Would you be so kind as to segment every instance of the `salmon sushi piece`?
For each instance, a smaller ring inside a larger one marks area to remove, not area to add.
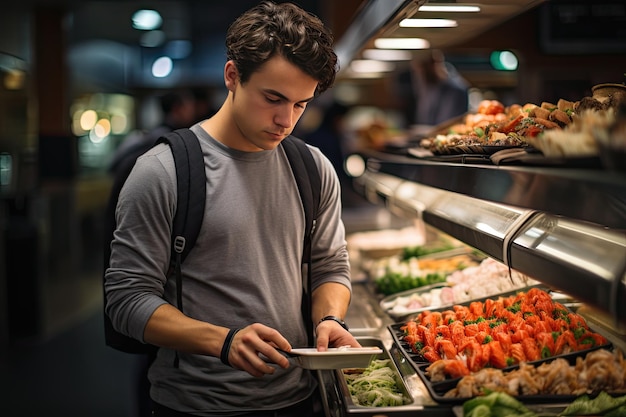
[[[494,332],[493,335],[494,339],[498,341],[500,344],[505,355],[508,355],[510,351],[512,344],[511,336],[509,333],[505,332]]]
[[[413,321],[409,321],[399,328],[406,335],[412,334],[416,334],[417,332],[417,326],[418,326],[417,322]]]
[[[424,346],[434,347],[435,338],[435,334],[434,333],[431,329],[426,326],[422,325],[418,325],[418,335],[421,341],[423,342]]]
[[[449,325],[457,321],[456,314],[453,310],[446,310],[442,312],[442,316],[443,324],[448,325]]]
[[[470,313],[474,320],[477,318],[484,317],[484,304],[481,302],[475,301],[470,303],[469,307]]]
[[[475,336],[475,338],[481,345],[489,343],[493,339],[490,334],[484,331],[479,331]]]
[[[521,340],[529,339],[530,335],[528,331],[524,330],[520,330],[512,333],[511,334],[511,341],[514,343],[520,343],[523,341]]]
[[[455,359],[457,356],[457,350],[453,343],[449,340],[442,339],[438,339],[435,343],[435,350],[439,355],[443,359]]]
[[[424,358],[426,360],[431,363],[435,362],[442,359],[442,358],[437,352],[434,347],[430,346],[425,346],[420,353]]]
[[[535,361],[541,359],[541,354],[536,342],[533,338],[525,338],[521,340],[521,344],[526,358],[529,361]]]
[[[524,353],[524,350],[521,344],[522,343],[513,343],[510,348],[509,351],[511,365],[516,364],[522,363],[527,361],[526,357]]]
[[[505,354],[499,341],[495,340],[488,344],[489,350],[489,364],[493,367],[498,369],[502,369],[508,366]]]
[[[554,351],[555,355],[567,354],[578,350],[578,343],[575,338],[573,332],[569,330],[566,330],[559,334],[556,340],[555,345]]]
[[[450,329],[450,338],[453,343],[457,347],[461,345],[463,341],[466,337],[465,332],[465,327],[462,322],[456,321],[451,323],[449,327]]]
[[[407,343],[409,346],[412,352],[417,353],[418,353],[423,349],[424,345],[423,341],[421,340],[417,334],[409,334],[411,335],[406,335],[403,337],[403,341]]]
[[[434,329],[435,337],[437,338],[441,338],[449,340],[451,339],[451,335],[450,328],[446,325],[439,325]]]
[[[445,365],[445,370],[446,374],[453,378],[459,378],[471,374],[465,363],[459,360],[449,360]]]
[[[608,340],[599,334],[592,332],[587,332],[582,335],[578,340],[578,350],[583,350],[605,345],[608,344]]]
[[[535,337],[540,351],[541,358],[543,359],[548,358],[554,356],[555,348],[555,339],[552,332],[538,332]]]
[[[480,331],[478,325],[474,323],[473,323],[465,326],[465,335],[468,337],[475,337],[478,332]]]
[[[464,357],[468,368],[472,372],[476,372],[484,367],[482,347],[475,339],[471,338],[467,338],[464,344],[457,349],[459,354]]]

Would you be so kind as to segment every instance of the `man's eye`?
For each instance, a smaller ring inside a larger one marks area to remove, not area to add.
[[[296,107],[300,109],[305,109],[306,107],[306,103],[298,103],[297,102]]]
[[[271,103],[275,104],[280,102],[280,99],[268,97],[266,97],[266,100],[270,103]]]

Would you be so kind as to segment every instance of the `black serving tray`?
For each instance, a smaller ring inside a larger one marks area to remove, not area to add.
[[[438,382],[432,382],[427,374],[426,369],[431,363],[422,356],[413,352],[410,346],[403,339],[403,331],[400,329],[412,318],[408,318],[405,321],[387,325],[388,330],[391,334],[394,342],[407,360],[414,368],[420,377],[434,401],[444,404],[461,404],[470,398],[449,398],[444,396],[446,392],[456,387],[461,378],[448,379]],[[583,357],[589,352],[600,349],[612,349],[612,343],[607,344],[587,349],[566,354],[557,355],[537,361],[531,361],[526,363],[536,366],[560,358],[564,358],[572,365],[574,365],[578,357]],[[572,401],[577,397],[570,395],[535,395],[533,396],[516,396],[516,398],[523,402],[525,401],[537,403],[552,403],[560,401]],[[456,305],[467,306],[471,303],[476,301],[483,302],[488,299],[505,298],[516,294],[520,292],[526,292],[533,287],[528,287],[493,296],[478,299],[456,304]],[[440,308],[429,310],[435,312],[440,312],[451,309],[452,305]],[[501,369],[505,372],[519,368],[518,364]],[[539,285],[537,286],[545,291],[546,289]],[[600,333],[593,329],[594,332]]]
[[[452,405],[461,404],[472,397],[444,397],[447,392],[456,387],[461,378],[450,379],[436,383],[431,382],[427,374],[426,369],[431,363],[422,363],[420,364],[414,363],[415,369],[422,380],[433,400],[439,403]],[[574,395],[556,395],[540,394],[542,395],[515,396],[515,398],[524,403],[536,403],[540,404],[560,402],[571,402],[578,396]],[[610,349],[612,345],[599,346],[586,350],[573,353],[555,356],[538,361],[532,361],[527,363],[537,366],[543,363],[550,362],[558,358],[565,358],[572,366],[575,365],[577,357],[583,357],[590,352],[599,349]],[[520,368],[516,365],[508,367],[502,369],[503,372],[508,372]]]

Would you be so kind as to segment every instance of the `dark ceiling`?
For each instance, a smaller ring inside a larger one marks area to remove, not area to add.
[[[239,14],[256,4],[259,0],[233,0],[225,1],[179,0],[175,1],[115,0],[86,1],[62,0],[41,1],[29,0],[44,13],[47,8],[63,8],[67,15],[68,62],[74,86],[78,93],[82,91],[115,90],[133,90],[145,88],[166,88],[177,85],[220,85],[224,60],[224,36],[228,26]],[[141,8],[158,10],[164,20],[160,29],[165,35],[165,42],[159,47],[150,48],[141,46],[140,41],[143,31],[132,28],[131,19],[132,13]],[[169,51],[169,41],[189,40],[192,46],[191,53],[186,57],[174,61],[175,69],[170,77],[161,79],[150,76],[150,68],[153,60]],[[322,0],[302,0],[295,2],[326,21],[326,17],[322,15]]]

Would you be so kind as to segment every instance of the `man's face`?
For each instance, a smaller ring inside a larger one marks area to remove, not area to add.
[[[232,116],[238,132],[236,143],[229,145],[237,149],[248,151],[270,150],[276,148],[280,142],[292,132],[296,124],[302,115],[307,105],[313,98],[318,82],[313,78],[282,57],[277,55],[265,63],[258,71],[254,72],[245,84],[240,83],[238,75],[229,89],[232,94]]]

